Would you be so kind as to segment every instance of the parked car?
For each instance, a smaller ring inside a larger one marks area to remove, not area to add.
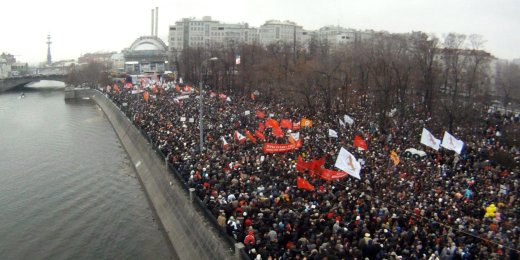
[[[421,159],[425,157],[426,157],[426,152],[413,148],[409,148],[405,150],[404,155],[404,156],[408,158]]]

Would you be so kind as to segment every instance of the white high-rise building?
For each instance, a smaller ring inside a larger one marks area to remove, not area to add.
[[[171,53],[179,52],[188,47],[202,47],[206,48],[217,47],[225,47],[234,45],[240,43],[252,43],[258,40],[257,30],[249,27],[247,23],[229,24],[220,23],[219,21],[212,20],[210,16],[206,16],[201,19],[189,18],[185,18],[177,22],[169,28],[169,49]]]
[[[298,25],[294,22],[289,21],[269,20],[259,28],[259,42],[265,46],[273,43],[282,42],[293,44],[295,40],[305,46],[310,40],[310,34],[308,31],[304,30],[302,26]]]

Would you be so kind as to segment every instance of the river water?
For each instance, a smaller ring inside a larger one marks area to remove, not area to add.
[[[127,155],[121,145],[111,126],[98,106],[91,101],[65,102],[63,90],[52,90],[45,88],[45,84],[24,90],[27,97],[19,98],[21,92],[10,92],[0,93],[0,259],[174,259],[175,255],[159,228]]]

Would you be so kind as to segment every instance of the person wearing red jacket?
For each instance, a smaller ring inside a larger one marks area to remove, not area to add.
[[[248,235],[245,237],[244,242],[244,243],[246,246],[250,244],[250,245],[254,246],[255,244],[255,239],[253,233],[253,231],[251,230],[249,230]]]

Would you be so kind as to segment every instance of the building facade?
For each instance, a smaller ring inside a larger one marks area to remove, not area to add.
[[[212,20],[210,16],[205,16],[201,19],[189,18],[185,18],[169,27],[169,35],[168,39],[169,45],[169,52],[175,55],[179,52],[189,47],[201,47],[205,48],[220,47],[226,47],[241,43],[252,43],[258,40],[257,34],[257,30],[249,27],[247,23],[239,23],[235,24],[227,23],[221,23],[215,20]]]
[[[124,69],[128,73],[134,74],[157,73],[162,73],[168,69],[168,49],[165,43],[161,39],[156,36],[142,36],[135,40],[129,48],[123,51],[125,63]]]
[[[302,26],[298,25],[294,22],[289,21],[269,20],[261,26],[258,30],[259,40],[260,44],[266,46],[270,44],[281,42],[292,44],[297,43],[304,45],[308,43],[311,39],[311,35],[308,31],[304,30]]]

